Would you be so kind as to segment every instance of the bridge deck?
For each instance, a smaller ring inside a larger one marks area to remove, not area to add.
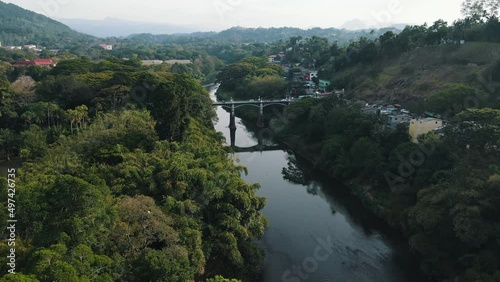
[[[263,105],[276,104],[288,104],[292,102],[291,100],[266,100],[264,101],[232,101],[222,102],[218,101],[211,104],[214,106],[222,106],[241,105],[259,105],[262,103]]]

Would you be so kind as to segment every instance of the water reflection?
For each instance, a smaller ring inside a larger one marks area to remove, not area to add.
[[[298,164],[295,155],[294,155],[289,152],[288,156],[287,157],[288,160],[287,167],[283,167],[282,172],[283,177],[284,179],[296,184],[307,185],[308,185],[310,181],[311,180],[306,177],[306,171],[298,167]]]

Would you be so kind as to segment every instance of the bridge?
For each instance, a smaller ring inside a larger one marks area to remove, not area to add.
[[[269,106],[276,105],[280,105],[285,107],[289,105],[293,101],[292,99],[272,100],[262,100],[260,99],[256,101],[252,100],[244,101],[233,101],[233,100],[226,102],[222,101],[222,102],[217,101],[212,103],[213,106],[220,106],[224,108],[230,109],[230,121],[229,126],[230,130],[231,146],[235,152],[273,151],[275,150],[282,149],[275,146],[268,146],[262,145],[261,139],[259,135],[259,144],[253,147],[247,148],[240,148],[235,146],[236,125],[235,120],[235,109],[244,106],[251,106],[258,107],[260,110],[257,125],[262,128],[264,127],[264,121],[263,114],[264,108]]]
[[[229,128],[236,128],[235,123],[235,109],[244,106],[252,106],[260,108],[259,118],[257,123],[259,127],[263,127],[263,114],[264,108],[269,106],[276,105],[288,106],[292,101],[291,99],[273,100],[263,100],[259,99],[258,101],[251,100],[245,101],[233,101],[233,100],[226,102],[225,101],[219,102],[213,102],[212,105],[215,106],[220,106],[231,110],[230,115],[231,115]]]
[[[285,106],[289,105],[292,101],[291,99],[283,99],[281,100],[260,100],[256,101],[252,100],[244,101],[232,101],[224,102],[226,101],[219,102],[221,101],[213,102],[212,105],[215,106],[220,106],[232,109],[233,107],[236,108],[244,106],[253,106],[257,107],[262,108],[273,105],[281,105]]]
[[[287,149],[287,147],[283,145],[264,145],[260,144],[250,147],[245,147],[247,148],[235,146],[231,147],[234,153],[251,153],[255,152],[274,151],[279,151]]]

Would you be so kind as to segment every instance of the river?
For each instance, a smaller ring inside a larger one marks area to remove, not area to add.
[[[418,264],[409,254],[406,241],[399,235],[361,206],[358,200],[348,193],[348,189],[317,173],[308,171],[307,163],[298,159],[290,152],[280,150],[272,151],[233,154],[237,163],[247,167],[249,174],[242,177],[249,183],[259,183],[261,187],[256,194],[267,199],[267,204],[263,211],[270,224],[260,243],[266,253],[263,276],[263,282],[298,282],[302,281],[321,282],[418,282],[425,281],[418,269]],[[256,134],[251,133],[237,117],[236,143],[237,147],[251,147],[257,144]],[[223,133],[228,143],[230,139],[229,122],[229,113],[218,106],[217,111],[218,121],[215,125],[216,130]],[[307,180],[299,183],[286,180],[282,170],[289,167],[292,162],[292,176],[302,179],[307,175]],[[213,99],[216,88],[212,87],[209,91]]]

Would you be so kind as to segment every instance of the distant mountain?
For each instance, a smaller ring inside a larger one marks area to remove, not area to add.
[[[372,29],[381,28],[373,25],[367,22],[365,22],[359,19],[355,19],[346,22],[339,28],[341,28],[349,30],[361,30]],[[387,26],[387,28],[394,28],[399,30],[403,30],[408,24],[401,24],[397,23],[399,24],[392,24]]]
[[[393,27],[397,29],[401,30],[405,29],[405,27],[410,25],[412,24],[394,24],[390,26]]]
[[[77,31],[93,35],[99,37],[126,37],[133,34],[145,33],[156,34],[166,34],[189,33],[199,31],[196,27],[173,25],[175,24],[168,24],[148,22],[141,22],[129,21],[121,19],[107,18],[102,20],[72,19],[57,19],[61,22],[67,25]]]
[[[61,48],[79,44],[89,44],[97,40],[94,37],[77,32],[65,25],[61,23],[44,16],[22,8],[13,4],[7,4],[0,1],[0,41],[3,46],[12,45],[19,45],[34,44],[50,48]]]
[[[321,28],[303,29],[290,27],[274,28],[254,28],[235,27],[219,32],[198,32],[189,34],[175,35],[165,35],[137,34],[129,36],[128,38],[146,43],[154,44],[185,43],[194,40],[205,39],[215,41],[226,41],[244,43],[256,42],[265,43],[275,42],[281,40],[287,40],[291,37],[296,36],[300,36],[304,38],[315,36],[324,37],[333,42],[337,42],[341,45],[352,40],[356,40],[363,36],[372,39],[376,38],[389,30],[397,33],[401,31],[393,27],[377,29],[372,34],[370,29],[359,30],[353,31],[344,29],[332,28]]]
[[[342,29],[350,30],[354,31],[358,30],[362,30],[379,28],[367,22],[363,21],[359,19],[354,19],[349,21],[348,21],[341,26]],[[394,28],[399,30],[403,30],[408,24],[392,24],[387,27],[389,28]]]
[[[341,27],[341,28],[349,30],[360,30],[364,29],[369,28],[369,27],[366,22],[364,22],[359,19],[354,19],[344,23]]]

